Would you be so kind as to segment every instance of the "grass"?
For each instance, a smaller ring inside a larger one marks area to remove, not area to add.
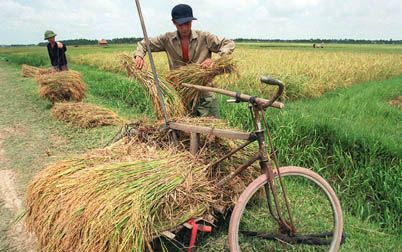
[[[11,224],[13,219],[12,213],[7,209],[3,207],[4,203],[2,199],[0,199],[0,251],[13,251],[12,246],[7,238],[7,232],[8,228]]]
[[[345,229],[347,236],[345,243],[341,246],[341,251],[350,252],[348,251],[365,252],[378,252],[397,251],[401,251],[402,247],[400,243],[402,236],[399,234],[392,234],[385,232],[378,228],[377,224],[365,221],[361,221],[360,219],[348,214],[344,215]],[[223,225],[216,228],[212,235],[204,236],[203,242],[198,246],[200,246],[197,251],[209,251],[224,252],[228,251],[227,240],[227,232],[228,226]],[[258,249],[253,251],[259,251]]]
[[[402,210],[401,186],[402,150],[400,143],[402,136],[401,129],[402,111],[389,105],[388,102],[395,94],[402,93],[402,77],[397,77],[389,80],[378,82],[369,82],[356,85],[348,89],[343,89],[330,93],[319,99],[307,99],[288,104],[284,112],[273,111],[272,118],[276,144],[282,164],[289,164],[310,167],[328,179],[341,197],[344,207],[360,217],[379,221],[385,226],[393,228],[400,228],[401,221],[400,214]],[[221,99],[221,113],[232,125],[250,129],[252,124],[248,118],[246,107],[234,107]],[[248,120],[248,124],[243,123]]]

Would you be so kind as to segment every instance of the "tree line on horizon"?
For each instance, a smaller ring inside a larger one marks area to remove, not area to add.
[[[256,43],[262,43],[266,42],[277,43],[275,42],[282,43],[323,43],[356,44],[402,44],[402,40],[395,40],[391,39],[387,40],[383,39],[379,40],[353,39],[261,39],[239,38],[234,39],[235,42]],[[62,42],[66,44],[71,46],[90,45],[97,45],[99,40],[93,39],[82,39],[74,39],[62,40]],[[106,40],[109,44],[134,44],[143,39],[141,38],[131,37],[129,38],[117,38]],[[6,45],[11,47],[26,46],[46,46],[48,42],[41,42],[37,44],[18,44]]]

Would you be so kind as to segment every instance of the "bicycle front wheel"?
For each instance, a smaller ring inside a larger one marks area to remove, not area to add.
[[[229,228],[229,247],[231,252],[248,251],[329,251],[333,252],[338,251],[342,240],[343,222],[341,207],[340,203],[335,193],[328,183],[320,176],[314,172],[305,168],[289,166],[280,168],[280,172],[283,180],[295,230],[291,235],[283,230],[275,220],[276,216],[272,195],[267,197],[266,190],[269,190],[266,175],[261,175],[249,185],[241,195],[232,213]],[[280,212],[284,218],[288,217],[277,173],[275,172],[274,182],[278,192]],[[273,211],[268,210],[270,201]]]

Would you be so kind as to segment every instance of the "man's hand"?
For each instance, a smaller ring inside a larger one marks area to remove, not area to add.
[[[213,67],[211,66],[214,64],[213,60],[209,58],[210,59],[207,59],[203,62],[201,63],[201,67],[206,69],[207,68]]]
[[[63,48],[63,44],[61,42],[57,42],[58,49],[59,47],[60,49]]]
[[[141,70],[142,69],[144,65],[144,61],[142,57],[138,56],[136,56],[135,59],[135,66],[137,70]]]

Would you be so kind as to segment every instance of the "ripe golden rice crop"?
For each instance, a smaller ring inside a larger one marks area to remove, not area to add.
[[[189,105],[191,104],[191,111],[193,111],[199,102],[201,96],[201,92],[196,90],[192,88],[188,88],[181,85],[181,84],[186,83],[197,85],[206,86],[212,85],[212,80],[218,75],[234,73],[237,71],[235,64],[231,56],[223,56],[213,61],[212,67],[206,68],[202,68],[200,64],[190,64],[171,71],[167,75],[167,80],[174,85],[175,89],[179,92],[184,104]]]
[[[103,52],[90,53],[75,55],[71,58],[71,62],[78,64],[87,65],[96,67],[101,70],[117,73],[121,73],[125,74],[127,70],[121,67],[121,60],[120,55],[123,54],[129,55],[133,55],[133,51],[124,51],[122,50],[117,53]],[[155,52],[154,57],[155,62],[158,67],[158,72],[162,77],[169,71],[168,66],[167,60],[165,55],[159,55]],[[148,70],[147,67],[149,64],[144,65],[144,70]],[[148,61],[148,59],[146,56],[145,60]]]
[[[358,83],[371,80],[385,79],[397,75],[402,74],[402,54],[378,53],[357,52],[349,51],[331,51],[326,49],[322,50],[271,50],[260,48],[244,48],[246,49],[236,51],[235,55],[238,62],[241,78],[238,82],[230,83],[222,83],[227,89],[241,90],[255,94],[258,89],[258,95],[269,98],[273,92],[258,80],[260,75],[271,75],[283,81],[285,85],[285,98],[294,99],[304,97],[316,97],[320,96],[326,92],[342,87],[346,87]]]
[[[144,70],[135,70],[135,63],[133,57],[123,53],[120,57],[122,66],[126,71],[128,75],[132,80],[136,80],[142,87],[144,87],[149,95],[158,119],[163,119],[163,111],[158,94],[154,79],[152,72]],[[159,77],[160,86],[166,107],[166,110],[169,117],[184,116],[187,114],[185,107],[182,102],[181,98],[173,87],[161,77]]]
[[[316,97],[340,87],[346,87],[363,81],[383,79],[402,74],[402,55],[397,53],[375,52],[370,52],[365,49],[358,49],[365,46],[353,46],[357,48],[350,51],[351,47],[342,45],[338,48],[329,44],[323,49],[315,50],[299,49],[295,46],[292,50],[272,48],[268,44],[260,43],[251,45],[239,46],[232,55],[236,62],[240,78],[231,80],[217,77],[214,81],[215,86],[232,90],[239,91],[267,98],[272,95],[273,90],[258,81],[262,75],[270,75],[282,80],[286,86],[284,98],[293,99],[304,97]],[[95,54],[84,54],[73,56],[72,61],[77,57],[77,63],[95,65],[106,71],[115,71],[117,53],[97,53]],[[158,71],[162,75],[168,75],[168,62],[165,53],[155,53],[154,56]],[[392,46],[386,46],[388,50]]]
[[[101,126],[114,125],[119,125],[123,123],[123,120],[118,117],[115,113],[109,110],[102,107],[90,104],[80,102],[76,103],[72,102],[64,102],[60,103],[55,103],[51,110],[53,118],[57,120],[73,124],[80,127],[85,128],[92,128]]]
[[[71,71],[66,71],[54,72],[50,74],[38,75],[36,77],[36,81],[39,85],[39,95],[47,99],[53,103],[60,101],[81,101],[85,96],[86,87],[83,81],[81,76],[78,72],[70,70]]]
[[[42,170],[33,180],[28,187],[26,220],[29,230],[34,232],[37,238],[40,251],[144,251],[151,241],[162,232],[178,226],[193,217],[198,217],[207,212],[214,200],[212,198],[214,188],[205,175],[206,166],[199,163],[187,153],[179,153],[168,150],[156,150],[140,143],[126,144],[120,142],[111,147],[91,152],[85,155],[58,162]]]
[[[21,66],[21,70],[22,76],[27,77],[34,77],[38,75],[46,74],[50,73],[54,71],[52,68],[40,68],[24,64]]]

